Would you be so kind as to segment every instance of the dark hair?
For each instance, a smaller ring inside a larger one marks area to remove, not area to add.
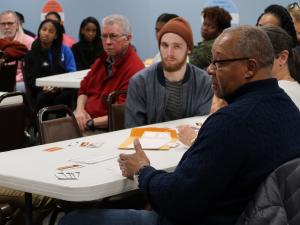
[[[62,25],[61,26],[63,33],[65,33],[65,29],[63,25],[61,23],[61,17],[59,13],[54,11],[50,11],[52,12],[48,12],[45,17],[46,20],[49,15],[53,15],[57,18],[58,22]]]
[[[51,46],[51,47],[53,54],[53,61],[59,62],[60,64],[61,56],[61,48],[63,40],[63,36],[62,27],[60,23],[56,21],[49,19],[45,19],[47,20],[42,21],[38,29],[38,34],[37,41],[35,45],[36,48],[40,48],[40,31],[45,23],[50,23],[55,27],[56,31],[56,37],[53,42]],[[33,46],[34,48],[34,45]]]
[[[262,28],[266,33],[271,41],[274,51],[275,56],[286,49],[289,53],[288,60],[288,67],[290,74],[294,79],[300,83],[300,58],[298,54],[293,48],[293,41],[291,36],[283,29],[279,27],[273,26],[263,26]]]
[[[297,36],[292,18],[286,8],[280,5],[273,4],[273,5],[268,6],[264,11],[259,17],[257,21],[256,25],[258,25],[259,21],[263,15],[268,14],[270,14],[274,15],[279,21],[281,29],[282,27],[292,38],[293,42],[293,46],[294,48],[297,44]]]
[[[21,13],[17,11],[15,11],[16,15],[17,15],[20,22],[20,23],[24,23],[25,21],[24,15]]]
[[[45,17],[46,18],[50,15],[54,15],[57,19],[59,22],[60,24],[61,22],[61,17],[59,13],[55,11],[51,11],[47,13]]]
[[[166,23],[170,20],[179,16],[177,14],[163,13],[157,18],[156,23],[160,22],[165,23]]]
[[[84,19],[81,23],[79,31],[79,39],[80,41],[84,41],[85,39],[83,34],[82,33],[82,29],[89,23],[91,23],[95,25],[96,27],[96,36],[93,42],[94,43],[101,43],[101,32],[99,23],[96,18],[92,17],[88,17]]]
[[[204,8],[202,12],[203,18],[208,18],[214,21],[215,21],[216,24],[218,28],[218,31],[222,31],[227,28],[231,26],[231,22],[232,18],[229,12],[228,12],[224,9],[218,6],[214,6],[212,7],[208,7]]]

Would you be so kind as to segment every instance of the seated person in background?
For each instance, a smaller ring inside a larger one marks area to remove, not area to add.
[[[144,68],[144,64],[130,45],[132,37],[131,27],[127,18],[121,15],[111,15],[103,18],[101,25],[101,35],[103,47],[105,52],[96,60],[87,76],[82,80],[78,94],[77,105],[75,114],[78,124],[81,130],[99,128],[107,128],[107,124],[108,120],[107,115],[107,98],[110,93],[115,90],[127,90],[129,80],[135,73]],[[117,100],[118,103],[123,103],[125,100],[124,96],[120,96]]]
[[[65,33],[65,29],[63,23],[61,19],[61,17],[58,12],[52,11],[48,13],[47,13],[45,17],[45,19],[49,19],[54,20],[60,23],[62,27],[63,31],[63,44],[71,48],[76,41],[74,38],[69,35]]]
[[[20,25],[22,28],[25,34],[30,36],[34,38],[36,38],[36,34],[35,34],[32,32],[24,28],[25,19],[23,14],[17,11],[15,11],[15,12],[18,17]]]
[[[76,66],[73,54],[70,48],[62,44],[62,32],[61,25],[57,22],[53,20],[43,20],[38,29],[38,36],[33,44],[32,49],[25,57],[25,76],[26,82],[30,91],[37,110],[47,106],[59,104],[65,104],[72,108],[72,102],[73,98],[71,90],[52,87],[45,86],[43,87],[37,87],[35,84],[36,78],[76,71]]]
[[[206,69],[210,62],[211,54],[211,48],[214,41],[217,36],[226,28],[230,27],[232,18],[230,14],[224,9],[217,6],[213,6],[215,7],[210,7],[204,8],[202,12],[203,18],[203,23],[201,29],[201,35],[203,39],[201,43],[200,41],[197,46],[194,48],[193,52],[190,56],[190,63],[202,69]]]
[[[34,40],[31,36],[27,35],[24,33],[22,28],[20,25],[19,20],[17,15],[14,11],[8,10],[9,11],[5,11],[0,14],[0,38],[9,39],[7,40],[14,41],[12,40],[17,41],[26,46],[29,51]],[[16,75],[16,90],[19,91],[25,92],[25,88],[22,69],[22,62],[18,62],[17,70]]]
[[[170,20],[179,16],[175,14],[164,13],[160,15],[157,19],[155,25],[155,30],[156,38],[158,41],[158,34],[162,27]],[[160,52],[158,52],[154,57],[152,61],[152,63],[160,62],[161,60]]]
[[[262,29],[266,32],[270,39],[274,50],[275,56],[272,71],[272,73],[278,81],[279,86],[288,94],[299,109],[300,109],[300,61],[299,54],[293,48],[293,41],[290,35],[286,31],[279,27],[269,26],[263,26]]]
[[[274,55],[271,43],[266,34],[259,28],[252,26],[241,26],[226,29],[215,41],[212,48],[212,62],[208,68],[208,72],[212,77],[212,85],[216,96],[227,100],[229,105],[212,114],[204,123],[194,144],[186,151],[181,160],[173,172],[157,170],[151,165],[137,138],[134,142],[135,148],[135,154],[121,154],[118,161],[123,176],[131,179],[136,177],[140,189],[153,207],[153,211],[120,209],[100,209],[79,211],[68,214],[60,221],[59,225],[117,225],[147,224],[156,225],[206,225],[211,224],[234,225],[248,203],[253,197],[260,183],[276,168],[286,162],[300,156],[300,112],[283,90],[278,85],[276,80],[272,78],[271,72]]]
[[[289,4],[287,8],[287,9],[291,16],[293,21],[295,30],[296,30],[297,40],[297,45],[300,45],[300,7],[299,3],[295,2],[290,4]]]
[[[274,4],[267,7],[262,14],[258,17],[256,25],[259,26],[264,26],[268,25],[273,26],[278,26],[284,29],[292,38],[293,44],[293,49],[294,47],[299,54],[300,52],[300,48],[297,44],[297,35],[293,21],[293,20],[289,13],[287,9],[280,5],[279,5]]]
[[[101,40],[101,35],[100,26],[97,20],[93,17],[86,17],[82,22],[80,26],[79,33],[79,42],[75,43],[72,47],[72,50],[75,58],[77,69],[78,70],[80,70],[89,69],[96,59],[100,56],[103,51],[103,48]]]
[[[186,62],[187,56],[193,51],[193,36],[191,28],[187,21],[181,17],[177,17],[165,24],[158,35],[158,40],[162,62],[157,63],[137,73],[130,81],[128,90],[125,114],[125,127],[133,127],[194,116],[198,116],[208,114],[211,106],[211,102],[213,94],[211,87],[211,80],[206,72]]]

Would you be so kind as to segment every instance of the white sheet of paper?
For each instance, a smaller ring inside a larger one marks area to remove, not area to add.
[[[169,132],[159,132],[145,131],[142,136],[139,140],[143,149],[158,149],[163,146],[169,143],[172,139]],[[130,148],[134,148],[132,143],[127,147]]]
[[[118,154],[111,153],[109,154],[100,155],[98,154],[90,154],[86,156],[82,156],[77,158],[70,159],[69,161],[77,163],[86,164],[94,164],[108,160],[113,159],[118,157]]]

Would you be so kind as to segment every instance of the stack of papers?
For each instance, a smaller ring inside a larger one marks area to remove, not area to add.
[[[133,143],[134,138],[139,138],[141,145],[143,149],[160,150],[167,150],[171,148],[169,147],[176,146],[177,136],[176,130],[171,129],[167,128],[147,127],[144,127],[140,128],[133,128],[131,131],[130,137],[129,137],[118,147],[121,149],[132,149],[134,148]]]
[[[169,132],[159,132],[145,131],[142,136],[139,140],[143,149],[158,149],[163,146],[168,144],[168,143],[172,141],[171,137]],[[133,144],[131,144],[127,147],[130,148],[134,148]]]

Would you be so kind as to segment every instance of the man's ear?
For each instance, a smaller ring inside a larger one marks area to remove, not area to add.
[[[289,55],[289,52],[286,50],[281,51],[277,56],[278,61],[279,59],[279,64],[282,65],[286,63],[287,63]]]
[[[258,63],[256,59],[249,59],[248,61],[247,70],[245,74],[245,78],[247,79],[251,79],[256,73],[258,69]]]

